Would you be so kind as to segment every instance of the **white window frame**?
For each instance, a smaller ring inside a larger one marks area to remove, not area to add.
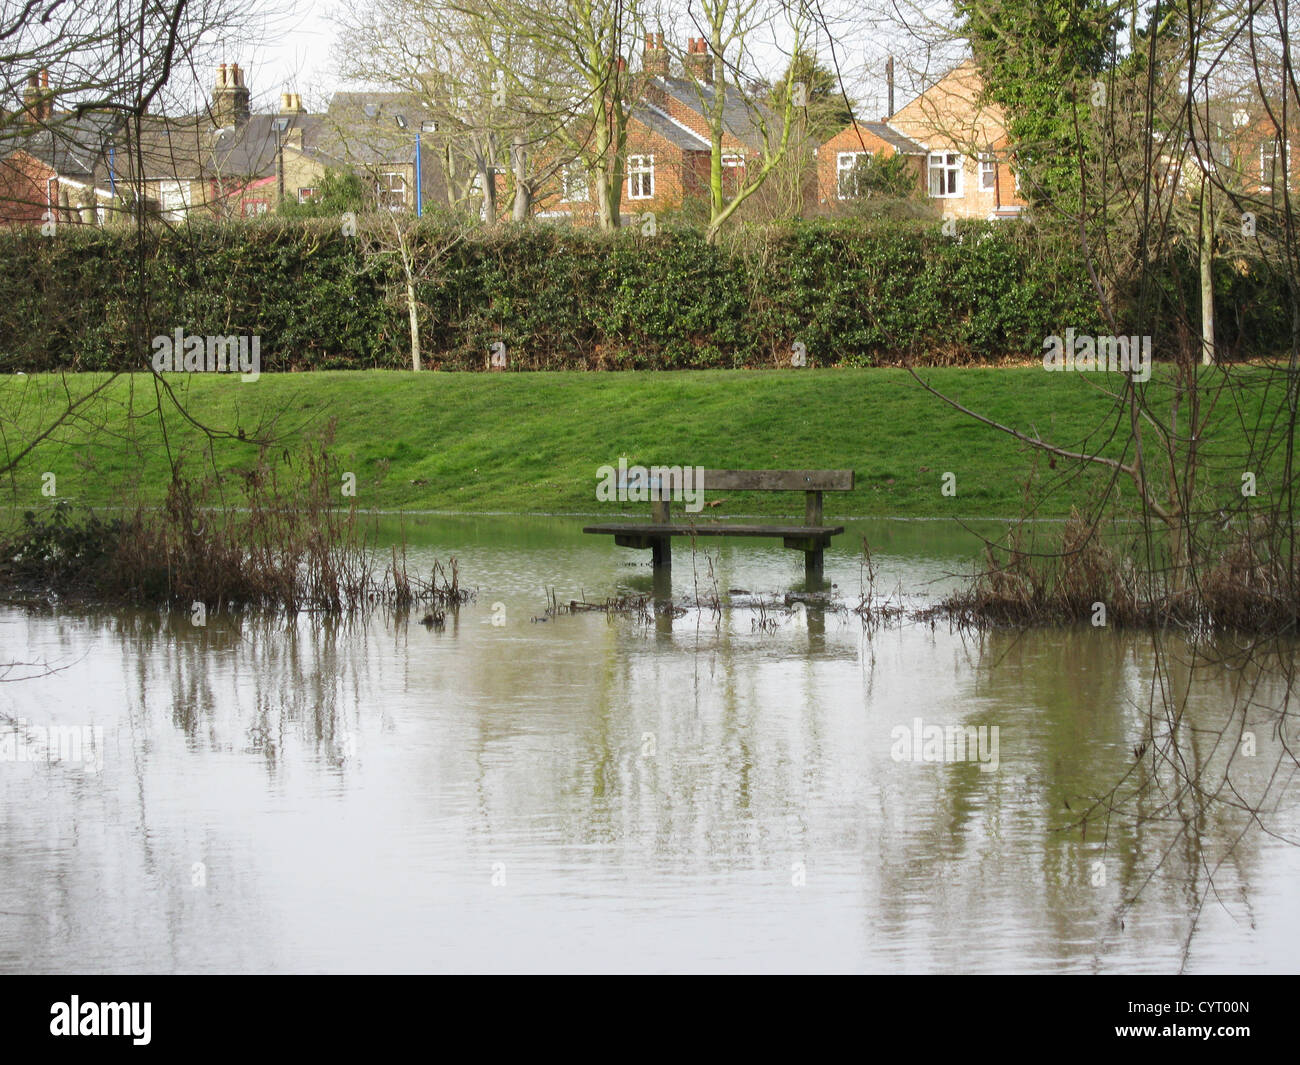
[[[297,191],[297,201],[300,205],[305,203],[320,191],[315,187],[300,187]]]
[[[927,159],[927,190],[930,198],[961,198],[963,193],[965,160],[961,153],[943,150],[929,152]],[[955,191],[934,192],[936,174],[944,175],[942,182],[946,191],[950,184],[955,184]],[[955,183],[945,179],[955,176]],[[936,166],[936,160],[940,161]]]
[[[590,203],[590,188],[589,177],[585,167],[580,161],[573,161],[561,169],[561,190],[560,203]]]
[[[401,172],[381,172],[376,183],[376,191],[381,205],[392,211],[399,211],[407,208],[407,182],[406,175]],[[400,196],[400,203],[394,203],[392,198],[396,195]]]
[[[993,154],[988,152],[980,154],[979,163],[980,167],[979,174],[979,189],[983,192],[995,191],[997,187],[997,161]]]
[[[855,186],[851,192],[846,192],[846,179],[855,175],[858,165],[862,159],[871,159],[873,155],[871,151],[860,150],[836,152],[836,189],[837,199],[842,201],[860,198],[862,193],[861,189]]]
[[[726,153],[721,156],[721,164],[724,190],[730,189],[737,190],[741,187],[741,179],[745,166],[745,155],[738,153]],[[729,178],[734,184],[728,185]]]
[[[191,190],[188,182],[172,180],[165,180],[158,183],[158,201],[160,211],[163,217],[170,221],[182,221],[191,206]]]
[[[1280,177],[1282,168],[1280,162],[1283,158],[1288,165],[1290,161],[1290,146],[1289,139],[1280,140],[1274,139],[1262,142],[1260,146],[1260,183],[1263,190],[1271,190],[1274,174]],[[1270,163],[1266,166],[1265,159],[1270,159]]]
[[[654,154],[628,155],[627,164],[628,200],[648,200],[654,197],[655,180],[654,169]]]

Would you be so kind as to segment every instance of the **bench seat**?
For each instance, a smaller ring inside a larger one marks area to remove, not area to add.
[[[652,564],[656,574],[666,574],[671,565],[671,538],[676,537],[723,536],[745,538],[780,538],[786,548],[804,552],[806,578],[811,582],[822,582],[823,554],[833,536],[843,533],[845,527],[822,525],[822,498],[825,491],[851,491],[855,485],[853,470],[708,470],[698,467],[637,467],[637,489],[649,489],[638,497],[653,503],[649,522],[606,522],[584,526],[584,534],[612,535],[617,546],[652,550]],[[779,491],[802,492],[805,496],[805,520],[803,524],[751,524],[671,521],[670,504],[676,490],[684,491],[692,485],[699,491]],[[633,483],[620,459],[620,490]],[[602,467],[612,476],[613,467]]]
[[[695,525],[687,524],[658,524],[639,522],[605,523],[583,527],[583,533],[614,535],[619,546],[638,547],[651,547],[650,541],[667,536],[717,536],[782,538],[786,540],[813,541],[828,544],[831,537],[844,531],[844,526],[710,524]],[[637,540],[634,544],[624,540]]]

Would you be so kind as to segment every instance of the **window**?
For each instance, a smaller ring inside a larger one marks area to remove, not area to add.
[[[242,213],[245,218],[252,218],[267,214],[269,209],[269,202],[265,200],[245,200],[242,205]]]
[[[380,205],[391,210],[403,210],[406,205],[406,180],[404,174],[397,172],[388,172],[380,174],[380,179],[377,183],[377,194]]]
[[[565,166],[561,173],[561,181],[562,185],[561,202],[567,203],[582,202],[589,202],[589,185],[587,172],[585,166],[580,162],[575,161]]]
[[[862,193],[861,180],[861,169],[871,157],[871,153],[864,151],[837,152],[836,170],[837,176],[837,197],[841,200],[858,198]]]
[[[190,189],[187,182],[173,181],[161,181],[159,185],[159,204],[163,217],[172,221],[180,221],[190,206]]]
[[[1265,190],[1270,189],[1274,184],[1278,183],[1282,173],[1283,161],[1290,162],[1290,145],[1289,140],[1282,142],[1279,155],[1279,142],[1275,140],[1262,143],[1260,149],[1260,181]]]
[[[733,197],[744,185],[745,159],[742,154],[725,154],[721,156],[722,178],[724,193]]]
[[[299,204],[304,204],[317,195],[318,190],[313,187],[300,187],[297,192],[297,199]]]
[[[980,156],[980,191],[991,191],[995,189],[997,184],[997,163],[994,157],[988,152]]]
[[[628,198],[632,200],[649,199],[654,196],[654,155],[633,155],[628,157],[627,171],[628,189]]]
[[[954,152],[932,152],[929,156],[929,196],[948,198],[961,196],[962,178],[962,155]]]

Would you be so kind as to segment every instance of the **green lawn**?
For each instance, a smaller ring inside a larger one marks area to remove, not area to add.
[[[1033,460],[1023,447],[928,396],[902,369],[486,374],[355,372],[267,375],[252,383],[221,375],[167,376],[190,415],[211,428],[230,433],[274,430],[278,454],[335,420],[334,452],[342,469],[356,473],[358,504],[375,508],[611,514],[621,508],[595,501],[596,469],[625,455],[630,463],[739,468],[853,468],[858,489],[826,498],[829,516],[1010,516],[1018,513]],[[55,473],[57,497],[96,506],[128,500],[134,491],[157,501],[167,481],[168,455],[187,455],[187,470],[196,471],[211,458],[223,472],[248,466],[257,451],[238,439],[210,443],[167,402],[159,416],[154,377],[140,374],[121,377],[37,447],[6,485],[7,501],[22,507],[51,502],[42,492],[42,473]],[[1118,375],[1055,373],[1026,369],[929,369],[922,373],[934,386],[993,418],[1073,447],[1114,423],[1114,404],[1097,386],[1119,384]],[[105,379],[95,375],[12,377],[0,383],[3,446],[12,455],[65,402],[64,389],[78,396]],[[1041,514],[1058,517],[1095,494],[1105,480],[1100,471],[1074,478],[1063,462],[1053,471],[1039,458],[1040,487],[1049,490]],[[783,494],[764,497],[730,495],[713,514],[802,512],[801,497]],[[956,496],[940,494],[943,473],[955,473]],[[1222,431],[1241,434],[1225,412]]]

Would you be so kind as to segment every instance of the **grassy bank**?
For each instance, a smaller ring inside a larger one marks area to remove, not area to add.
[[[626,455],[629,463],[691,464],[717,468],[854,468],[857,490],[827,498],[827,513],[836,516],[1009,516],[1018,513],[1034,459],[1011,439],[960,414],[926,393],[901,369],[781,371],[477,374],[350,372],[264,375],[253,384],[217,374],[165,377],[191,418],[230,437],[210,441],[165,398],[160,405],[157,379],[145,374],[118,377],[37,445],[5,486],[5,500],[21,508],[53,502],[41,489],[53,472],[56,498],[98,506],[126,501],[134,492],[153,502],[164,498],[170,456],[183,456],[190,474],[211,463],[230,477],[251,466],[259,452],[252,439],[269,435],[280,454],[333,423],[332,455],[356,477],[356,501],[365,508],[613,514],[618,507],[595,502],[596,468]],[[1011,369],[930,369],[924,378],[974,410],[1070,447],[1105,439],[1114,421],[1114,401],[1096,386],[1118,384],[1117,375],[1047,374],[1039,366]],[[12,454],[73,397],[82,397],[106,378],[89,375],[8,377],[0,383],[0,410],[17,423],[6,425],[4,445]],[[1096,496],[1108,480],[1100,470],[1076,476],[1063,460],[1053,470],[1039,457],[1036,472],[1047,493],[1041,515],[1059,517]],[[707,515],[795,512],[803,507],[798,496],[733,496]],[[1253,412],[1226,409],[1213,437],[1235,451]],[[956,496],[941,494],[943,473],[955,473]],[[1247,401],[1269,406],[1277,400],[1250,392]],[[1240,484],[1238,471],[1228,470],[1225,492]]]

